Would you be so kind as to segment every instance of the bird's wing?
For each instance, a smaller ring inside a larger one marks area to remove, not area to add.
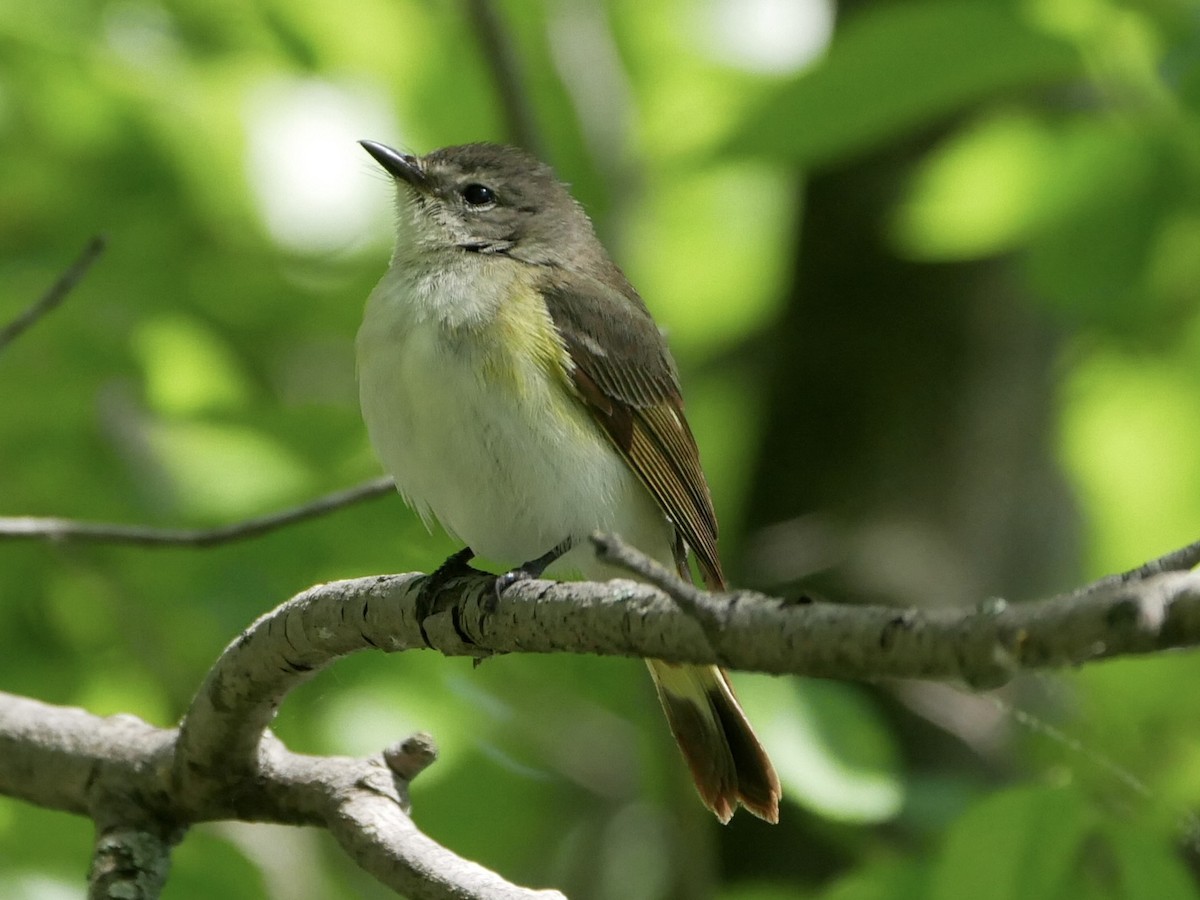
[[[707,483],[702,472],[697,445],[686,420],[676,371],[662,335],[641,300],[630,286],[623,292],[588,276],[559,272],[541,288],[551,319],[561,335],[572,362],[570,374],[578,394],[643,484],[648,488],[697,560],[706,583],[715,590],[725,586],[717,550],[717,523]]]

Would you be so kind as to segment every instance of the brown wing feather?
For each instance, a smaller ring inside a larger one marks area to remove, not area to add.
[[[627,458],[683,535],[686,544],[695,554],[706,583],[715,590],[725,587],[717,549],[717,524],[708,488],[701,469],[697,446],[683,415],[681,402],[644,408],[635,412],[633,438]]]
[[[701,467],[697,445],[685,418],[677,374],[663,338],[640,297],[623,279],[620,292],[588,276],[560,272],[542,288],[551,317],[562,336],[575,368],[570,375],[591,412],[695,554],[706,583],[715,590],[725,586],[717,550],[717,523],[708,488]],[[595,338],[597,334],[605,334],[603,345]]]
[[[716,548],[717,524],[694,437],[686,421],[676,372],[662,337],[640,298],[614,267],[618,291],[586,276],[560,275],[543,290],[550,313],[571,357],[573,383],[590,411],[675,527],[678,539],[695,553],[705,581],[713,590],[725,587]],[[736,699],[725,673],[714,666],[678,666],[656,660],[647,660],[669,723],[704,801],[723,823],[729,820],[739,802],[768,822],[778,822],[780,791],[777,775]],[[674,554],[682,572],[686,572],[686,556],[678,545]],[[597,333],[606,335],[603,345],[596,340]]]

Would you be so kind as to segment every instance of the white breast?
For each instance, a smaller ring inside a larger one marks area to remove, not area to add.
[[[507,567],[535,559],[570,537],[583,545],[560,565],[598,578],[612,574],[596,566],[585,537],[596,529],[616,532],[668,565],[671,561],[671,529],[654,500],[610,444],[579,401],[530,359],[516,364],[518,381],[498,376],[487,363],[488,324],[519,273],[518,263],[457,255],[460,268],[439,265],[436,275],[395,266],[372,292],[357,340],[361,406],[372,444],[403,496],[427,520],[432,516],[479,555]]]

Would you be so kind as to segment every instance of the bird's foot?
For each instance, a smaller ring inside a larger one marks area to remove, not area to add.
[[[498,601],[505,590],[517,582],[535,579],[541,576],[547,568],[571,549],[574,544],[573,540],[568,538],[546,553],[515,568],[497,577],[494,586],[493,606]]]

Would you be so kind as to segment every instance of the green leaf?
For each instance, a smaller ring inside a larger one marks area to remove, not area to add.
[[[1106,824],[1105,831],[1109,848],[1119,868],[1120,897],[1130,900],[1194,900],[1200,893],[1178,854],[1173,849],[1168,836],[1128,822]]]
[[[819,900],[922,900],[926,896],[928,873],[925,867],[912,861],[888,860],[864,867],[839,880],[826,891],[819,895]]]
[[[1004,3],[928,0],[924,2],[874,5],[852,19],[837,33],[824,60],[768,97],[738,134],[739,148],[751,147],[759,154],[805,164],[820,164],[858,152],[946,116],[981,99],[1012,88],[1069,78],[1081,72],[1081,62],[1072,47],[1027,25],[1015,7]]]
[[[951,828],[936,864],[928,897],[932,900],[958,900],[966,896],[976,900],[1026,900],[1030,898],[1069,898],[1072,869],[1091,824],[1089,810],[1076,790],[1036,787],[1006,791],[986,798],[967,811]]]
[[[143,365],[147,396],[154,409],[166,415],[186,416],[200,413],[239,409],[245,406],[249,392],[249,387],[235,357],[219,336],[196,320],[175,313],[153,318],[140,325],[133,338],[134,348]]]
[[[1195,415],[1200,389],[1188,375],[1195,371],[1193,358],[1180,363],[1098,347],[1078,362],[1064,385],[1073,402],[1062,414],[1059,430],[1062,457],[1069,467],[1079,495],[1086,499],[1091,530],[1092,566],[1119,568],[1140,553],[1149,555],[1191,539],[1200,510],[1200,462],[1195,451],[1200,442],[1200,424]],[[1168,661],[1143,661],[1136,684],[1145,683],[1151,672]],[[1146,497],[1156,498],[1154,504],[1146,504]]]
[[[739,674],[735,682],[739,697],[772,758],[782,783],[784,796],[830,818],[842,821],[873,822],[885,821],[897,814],[905,798],[898,756],[891,733],[858,687],[830,681],[804,681]]]
[[[977,258],[1007,251],[1027,239],[1032,228],[1037,225],[1048,186],[1055,174],[1048,159],[1056,146],[1052,136],[1036,117],[1025,111],[1004,110],[957,131],[922,161],[910,187],[909,195],[896,211],[894,226],[896,241],[907,256],[923,260],[945,260]]]
[[[1028,280],[1037,292],[1061,309],[1109,324],[1118,333],[1140,326],[1140,320],[1153,319],[1142,284],[1152,263],[1167,216],[1179,206],[1177,192],[1183,173],[1174,171],[1152,139],[1103,126],[1076,129],[1072,158],[1063,159],[1061,181],[1072,180],[1091,189],[1078,191],[1066,216],[1061,216],[1031,248],[1027,263]]]
[[[147,433],[148,442],[175,489],[179,506],[195,517],[219,520],[251,515],[302,495],[311,483],[310,475],[295,454],[271,436],[246,426],[189,421],[153,422]]]

